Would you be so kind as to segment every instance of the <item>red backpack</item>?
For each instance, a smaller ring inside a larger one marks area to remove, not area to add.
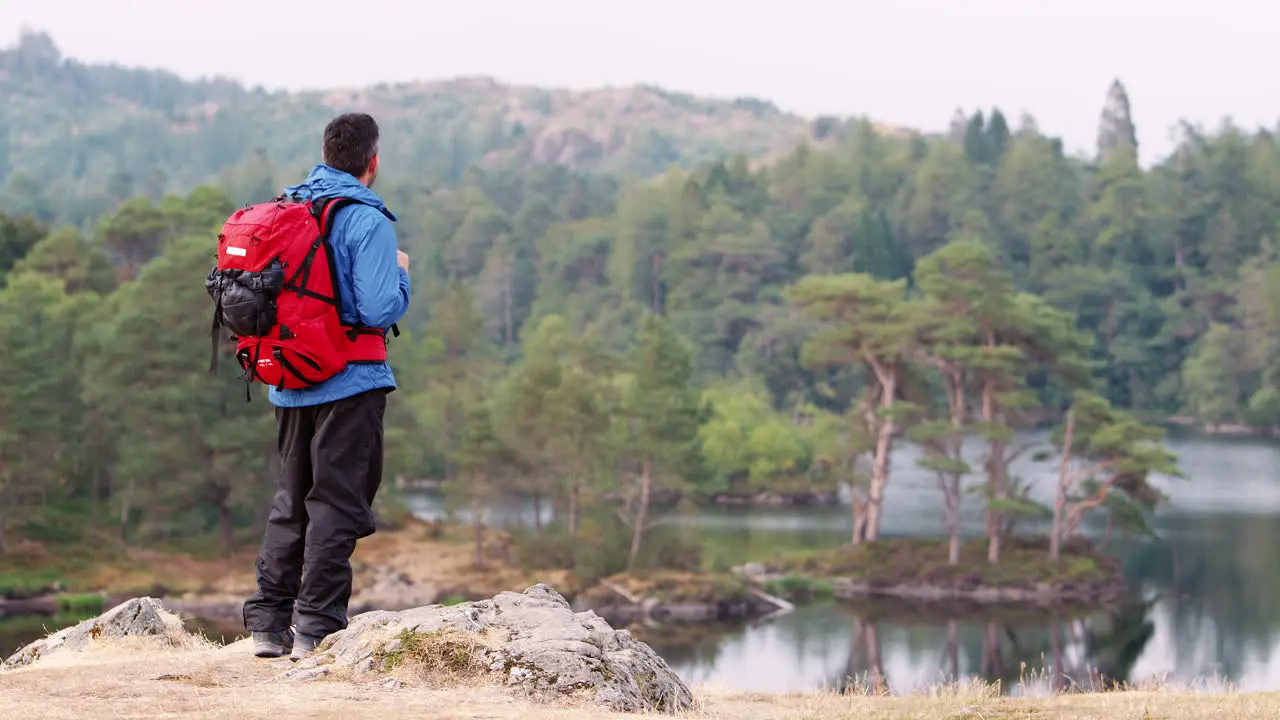
[[[218,236],[217,264],[206,277],[206,288],[215,303],[211,334],[212,350],[210,374],[216,374],[220,326],[230,331],[236,344],[235,358],[244,371],[247,401],[249,383],[254,380],[281,389],[301,389],[315,386],[355,363],[384,363],[387,357],[385,332],[381,329],[341,323],[338,280],[328,236],[334,214],[343,206],[359,201],[342,197],[315,202],[301,201],[282,195],[272,200],[235,211],[225,222]]]

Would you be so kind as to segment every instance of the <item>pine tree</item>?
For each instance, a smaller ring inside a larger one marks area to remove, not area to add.
[[[914,353],[915,335],[912,306],[905,298],[905,281],[879,281],[863,273],[806,277],[792,288],[789,295],[793,304],[822,325],[805,347],[805,362],[812,367],[861,365],[867,369],[870,381],[865,392],[863,411],[875,444],[868,495],[865,537],[853,537],[852,542],[878,540],[884,493],[889,477],[889,459],[893,440],[904,426],[912,406],[900,401],[907,364]],[[864,524],[855,517],[855,530]]]
[[[1010,130],[1006,119],[1000,109],[994,108],[986,127],[986,145],[988,152],[989,161],[993,164],[999,163],[1004,154],[1010,140]]]
[[[78,443],[74,429],[80,409],[77,398],[80,374],[71,352],[76,323],[87,307],[84,301],[68,297],[57,279],[32,272],[19,272],[10,276],[0,293],[0,347],[4,348],[4,372],[0,377],[0,553],[4,553],[6,516],[18,515],[13,509],[28,506],[35,497],[45,504],[53,493],[58,493]]]
[[[964,152],[970,163],[977,165],[987,164],[992,159],[991,149],[988,143],[987,130],[983,113],[979,109],[969,120],[966,126],[964,138]]]
[[[457,472],[453,481],[447,489],[452,494],[464,496],[470,507],[474,534],[474,568],[484,568],[484,534],[486,505],[496,496],[498,475],[502,472],[505,449],[494,433],[491,414],[484,398],[471,398],[469,406],[465,410],[458,447],[454,455],[454,462]]]
[[[652,494],[656,487],[679,487],[690,472],[697,443],[697,429],[703,419],[698,393],[691,385],[693,370],[690,354],[680,339],[662,319],[650,314],[643,322],[630,361],[630,373],[623,396],[623,415],[627,433],[626,452],[631,477],[628,520],[633,531],[628,557],[628,570],[634,570],[644,537],[652,525],[649,516]]]
[[[1117,77],[1109,89],[1099,123],[1097,146],[1097,157],[1099,162],[1104,162],[1116,152],[1121,150],[1130,154],[1136,159],[1138,152],[1138,143],[1135,126],[1133,121],[1130,101],[1127,90]]]
[[[1142,424],[1129,414],[1115,409],[1103,398],[1085,390],[1075,394],[1065,422],[1051,437],[1061,456],[1059,480],[1056,493],[1050,539],[1050,560],[1059,561],[1062,544],[1077,531],[1089,511],[1104,507],[1113,511],[1133,508],[1150,508],[1163,499],[1162,495],[1147,483],[1151,473],[1160,473],[1170,477],[1181,477],[1174,455],[1163,446],[1163,429]],[[1108,533],[1113,525],[1109,518]]]

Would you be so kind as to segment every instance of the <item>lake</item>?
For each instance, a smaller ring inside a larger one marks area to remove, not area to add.
[[[1156,478],[1154,482],[1171,500],[1153,520],[1158,539],[1113,542],[1140,597],[1128,605],[1103,612],[1054,613],[1033,609],[927,611],[901,600],[851,603],[821,602],[801,606],[793,613],[764,623],[636,629],[687,681],[743,690],[782,691],[841,686],[850,676],[872,684],[879,678],[898,693],[952,678],[1001,680],[1005,690],[1015,694],[1044,692],[1055,680],[1089,688],[1099,674],[1132,682],[1154,679],[1180,684],[1227,682],[1242,690],[1280,690],[1280,510],[1280,445],[1260,440],[1173,435],[1168,446],[1179,455],[1186,479]],[[722,567],[762,558],[790,549],[834,546],[846,542],[852,525],[844,507],[822,508],[714,508],[669,518],[667,530],[695,538],[704,549],[704,562]],[[882,529],[887,536],[940,534],[941,504],[933,476],[914,467],[915,449],[904,445],[895,452]],[[0,620],[0,653],[60,623],[54,618]],[[1050,501],[1055,467],[1025,459],[1014,465],[1015,474],[1038,481],[1031,494],[1037,501]],[[501,525],[532,521],[533,507],[521,501],[494,506],[488,520]],[[417,514],[430,520],[444,513],[438,497],[416,493],[406,499]],[[977,501],[966,498],[965,533],[979,534],[982,522]]]
[[[1167,445],[1178,454],[1185,479],[1155,477],[1152,482],[1170,498],[1152,521],[1158,539],[1113,542],[1140,600],[1112,612],[1059,616],[1032,609],[995,611],[987,614],[923,612],[900,599],[857,603],[816,602],[768,623],[729,627],[649,629],[640,632],[687,680],[746,690],[783,691],[838,685],[847,677],[881,676],[897,692],[954,678],[1002,679],[1009,692],[1038,692],[1048,687],[1045,676],[1056,655],[1061,673],[1078,686],[1095,682],[1097,672],[1134,682],[1152,678],[1177,683],[1229,682],[1242,689],[1280,690],[1280,553],[1280,444],[1265,440],[1171,434]],[[852,527],[847,508],[725,508],[672,517],[669,523],[703,545],[705,563],[724,566],[767,558],[782,550],[834,546],[847,542]],[[930,536],[942,533],[941,501],[934,476],[915,467],[916,448],[902,443],[894,452],[891,482],[886,494],[883,531],[886,536]],[[1014,473],[1032,482],[1031,498],[1051,504],[1056,466],[1031,460],[1029,452],[1012,467]],[[506,502],[491,509],[489,521],[504,525],[533,523],[533,508],[528,502]],[[425,494],[407,498],[415,513],[430,520],[444,515],[439,499]],[[966,498],[963,527],[968,536],[982,533],[979,502]],[[1102,528],[1100,519],[1088,528],[1096,537]]]

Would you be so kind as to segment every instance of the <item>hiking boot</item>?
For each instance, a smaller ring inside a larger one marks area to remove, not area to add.
[[[278,658],[290,652],[295,645],[295,637],[294,632],[291,628],[280,632],[253,632],[252,636],[255,656],[261,658]]]
[[[313,652],[325,638],[303,634],[298,634],[293,643],[291,658],[292,662],[297,662]]]

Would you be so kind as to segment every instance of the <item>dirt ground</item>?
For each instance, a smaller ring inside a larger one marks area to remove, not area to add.
[[[388,566],[405,575],[416,584],[430,587],[441,593],[458,592],[485,598],[505,590],[521,591],[540,582],[559,588],[565,586],[568,573],[562,570],[545,570],[527,571],[510,562],[506,535],[489,532],[483,568],[476,568],[474,546],[466,536],[470,532],[468,527],[447,528],[448,535],[442,537],[438,526],[416,520],[408,522],[404,529],[391,532],[380,532],[359,542],[353,558],[358,582],[361,571],[377,565]]]
[[[252,657],[246,642],[220,648],[162,651],[125,646],[51,657],[43,665],[0,672],[0,716],[7,720],[52,720],[94,718],[175,718],[245,720],[256,718],[325,718],[357,720],[390,720],[396,718],[468,720],[538,720],[625,717],[589,707],[554,706],[517,699],[501,688],[485,686],[436,690],[415,682],[393,689],[379,682],[363,684],[326,680],[307,683],[262,684],[291,665],[287,659],[261,660]],[[1212,717],[1220,720],[1280,718],[1280,694],[1187,694],[1156,692],[1077,695],[1025,700],[1002,699],[982,690],[901,697],[842,696],[828,693],[769,694],[733,693],[695,687],[699,707],[684,717],[711,720],[1103,720],[1187,720]]]

